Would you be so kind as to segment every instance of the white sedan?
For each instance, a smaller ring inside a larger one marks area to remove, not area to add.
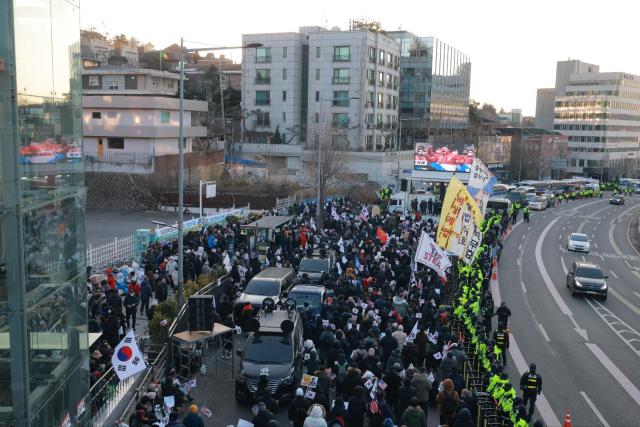
[[[568,251],[575,251],[588,253],[590,250],[590,243],[587,235],[579,233],[572,233],[568,239],[567,247]]]
[[[529,207],[531,209],[540,211],[545,209],[547,204],[546,199],[546,198],[536,196],[538,197],[533,198],[528,201]]]

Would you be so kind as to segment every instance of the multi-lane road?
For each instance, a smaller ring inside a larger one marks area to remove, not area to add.
[[[512,341],[507,369],[513,382],[519,380],[520,374],[526,370],[530,362],[535,362],[543,379],[543,394],[536,405],[536,417],[541,417],[549,427],[562,425],[566,410],[570,410],[573,426],[640,426],[640,254],[631,243],[630,225],[640,212],[640,196],[631,196],[623,206],[609,205],[608,198],[579,200],[546,211],[533,213],[530,223],[519,222],[512,230],[504,245],[498,271],[497,283],[492,284],[495,299],[506,301],[512,313],[510,321]],[[606,302],[590,297],[572,297],[566,285],[566,271],[574,260],[584,260],[597,263],[608,277],[609,294]],[[591,252],[585,255],[566,251],[567,236],[574,231],[587,234],[591,242]]]

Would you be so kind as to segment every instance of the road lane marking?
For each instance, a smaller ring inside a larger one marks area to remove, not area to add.
[[[594,242],[594,246],[597,250],[598,246],[597,242]]]
[[[589,349],[610,373],[635,402],[640,406],[640,391],[608,357],[600,348],[597,344],[589,343],[584,343]]]
[[[563,257],[561,257],[561,261],[562,267],[563,270],[565,275],[568,273],[568,269],[567,268]]]
[[[519,244],[518,249],[520,252],[522,249],[522,244]]]
[[[630,302],[621,294],[613,288],[609,286],[609,292],[615,297],[619,300],[632,311],[639,316],[640,316],[640,309]]]
[[[550,341],[550,339],[543,326],[540,322],[538,325],[538,326],[545,340],[549,343]]]
[[[536,407],[547,426],[558,426],[563,425],[553,411],[543,391],[539,396],[536,402]],[[523,355],[512,332],[510,336],[510,341],[509,352],[519,372],[526,372],[528,369],[528,364],[525,360]],[[495,303],[499,306],[502,300],[501,299],[498,280],[492,280],[493,286],[490,287]]]
[[[538,268],[546,285],[554,300],[564,315],[572,315],[572,311],[570,309],[561,297],[550,278],[542,260],[541,249],[543,241],[551,227],[559,220],[556,218],[547,225],[540,235],[536,243],[535,252],[535,256]]]
[[[580,393],[592,410],[602,425],[604,427],[610,427],[610,424],[606,421],[602,415],[590,399],[584,391],[580,391]]]
[[[618,277],[614,271],[612,270],[611,269],[610,274],[616,279],[618,279]]]
[[[524,293],[526,294],[527,292],[525,285],[523,281],[520,282]]]
[[[519,257],[517,260],[517,265],[520,266],[521,266],[521,261]]]
[[[584,220],[583,223],[582,221],[578,227],[577,232],[578,233],[582,233],[584,227],[586,223]]]
[[[522,240],[525,240],[526,238],[526,234],[522,235]]]
[[[640,293],[634,291],[633,293],[638,297],[640,298]]]
[[[636,355],[640,356],[640,333],[634,329],[621,319],[610,311],[609,309],[599,302],[591,298],[585,298],[585,299],[598,315],[614,332]]]
[[[584,255],[581,256],[581,257],[583,261],[586,261],[586,259]]]

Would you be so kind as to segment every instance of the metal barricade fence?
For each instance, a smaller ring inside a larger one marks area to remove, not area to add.
[[[97,246],[89,245],[86,252],[86,257],[87,265],[99,269],[114,264],[118,261],[125,262],[135,258],[135,236],[133,235],[122,238],[115,237],[113,241]]]

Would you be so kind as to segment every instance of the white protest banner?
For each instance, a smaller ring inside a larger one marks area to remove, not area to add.
[[[473,261],[482,241],[482,234],[479,228],[480,224],[476,222],[475,218],[471,211],[471,206],[468,204],[463,206],[461,215],[459,215],[454,229],[458,236],[457,240],[452,247],[452,252],[456,253],[461,258],[465,264],[470,265]]]
[[[486,209],[489,198],[493,192],[493,188],[497,182],[496,178],[482,162],[478,157],[474,158],[467,187],[470,195],[475,201],[483,216],[486,214]]]
[[[427,233],[423,232],[416,252],[416,261],[428,266],[437,272],[440,277],[446,277],[446,269],[452,265],[446,252],[439,247]]]
[[[142,371],[147,368],[144,358],[137,345],[133,331],[134,330],[130,330],[119,344],[115,348],[111,359],[112,365],[119,379],[123,380]]]

